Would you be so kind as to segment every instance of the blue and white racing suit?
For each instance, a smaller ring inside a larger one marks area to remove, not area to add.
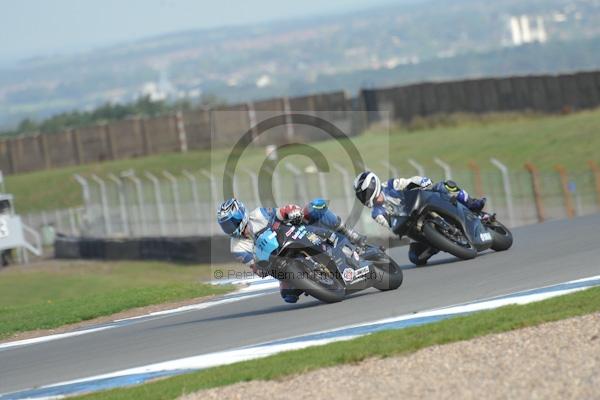
[[[232,237],[230,241],[230,249],[232,254],[241,262],[250,267],[254,266],[254,246],[257,234],[274,222],[277,217],[275,208],[266,208],[263,207],[255,209],[248,214],[248,224],[244,236],[240,237]]]
[[[314,225],[340,232],[348,237],[351,241],[360,241],[365,239],[363,236],[346,227],[342,222],[341,218],[328,209],[326,201],[318,198],[313,200],[302,209],[298,205],[289,204],[280,208],[258,208],[250,212],[247,228],[243,237],[232,237],[230,244],[232,254],[241,262],[247,265],[255,272],[260,273],[255,266],[255,243],[258,233],[277,221],[285,221],[288,214],[293,210],[301,209],[303,214],[303,223],[310,225]],[[289,302],[295,302],[302,291],[289,288],[281,281],[280,288],[281,294],[284,299]]]

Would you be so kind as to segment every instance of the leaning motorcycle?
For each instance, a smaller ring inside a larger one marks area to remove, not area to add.
[[[277,222],[260,232],[257,238],[255,253],[258,267],[277,279],[288,283],[290,287],[301,290],[323,302],[330,303],[342,301],[348,294],[374,287],[382,291],[397,289],[403,282],[403,273],[399,266],[379,247],[368,244],[358,246],[352,243],[342,234],[319,227],[308,225],[289,225]]]
[[[406,235],[414,241],[426,243],[437,249],[451,254],[461,259],[471,259],[476,257],[478,253],[490,249],[497,251],[503,251],[512,247],[513,239],[511,231],[496,219],[495,214],[479,213],[474,213],[453,198],[443,193],[417,189],[402,192],[395,205],[390,205],[391,210],[391,224],[393,232],[401,237]]]

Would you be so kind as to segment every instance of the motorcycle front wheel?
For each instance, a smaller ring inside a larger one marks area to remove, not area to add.
[[[403,281],[403,274],[402,270],[397,263],[382,251],[378,251],[375,255],[364,258],[369,261],[372,261],[376,276],[372,277],[373,287],[381,291],[385,291],[394,290],[400,287]]]
[[[460,244],[447,235],[432,221],[425,221],[423,227],[423,234],[430,245],[437,249],[451,254],[461,259],[467,260],[475,258],[477,255],[477,250],[465,239],[467,246]]]
[[[333,303],[342,301],[346,294],[345,287],[335,275],[327,272],[316,272],[305,266],[300,260],[296,260],[288,264],[285,275],[286,280],[294,288],[303,290],[311,296],[325,303]]]
[[[512,234],[509,229],[499,222],[495,221],[485,225],[489,232],[491,233],[493,242],[491,248],[496,251],[503,251],[508,250],[512,246],[513,242],[513,238]]]

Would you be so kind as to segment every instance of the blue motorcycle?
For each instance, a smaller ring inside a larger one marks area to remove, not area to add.
[[[258,235],[255,252],[258,267],[277,279],[288,283],[291,288],[299,289],[325,303],[341,302],[348,294],[374,287],[381,291],[394,290],[401,286],[403,279],[402,269],[379,247],[368,244],[361,246],[354,245],[344,235],[320,227],[305,225],[288,225],[277,222]]]
[[[427,190],[414,189],[403,192],[396,205],[391,205],[391,224],[393,232],[400,237],[407,236],[415,241],[425,243],[437,249],[451,254],[462,259],[471,259],[476,257],[478,253],[490,249],[501,251],[507,250],[512,246],[513,240],[512,233],[492,215],[485,213],[476,214],[446,194]]]

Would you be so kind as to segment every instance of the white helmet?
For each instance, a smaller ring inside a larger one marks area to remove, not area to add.
[[[381,192],[381,183],[379,177],[374,173],[369,171],[365,171],[356,177],[354,183],[354,187],[356,196],[362,204],[368,207],[373,207],[374,200],[378,197]]]

